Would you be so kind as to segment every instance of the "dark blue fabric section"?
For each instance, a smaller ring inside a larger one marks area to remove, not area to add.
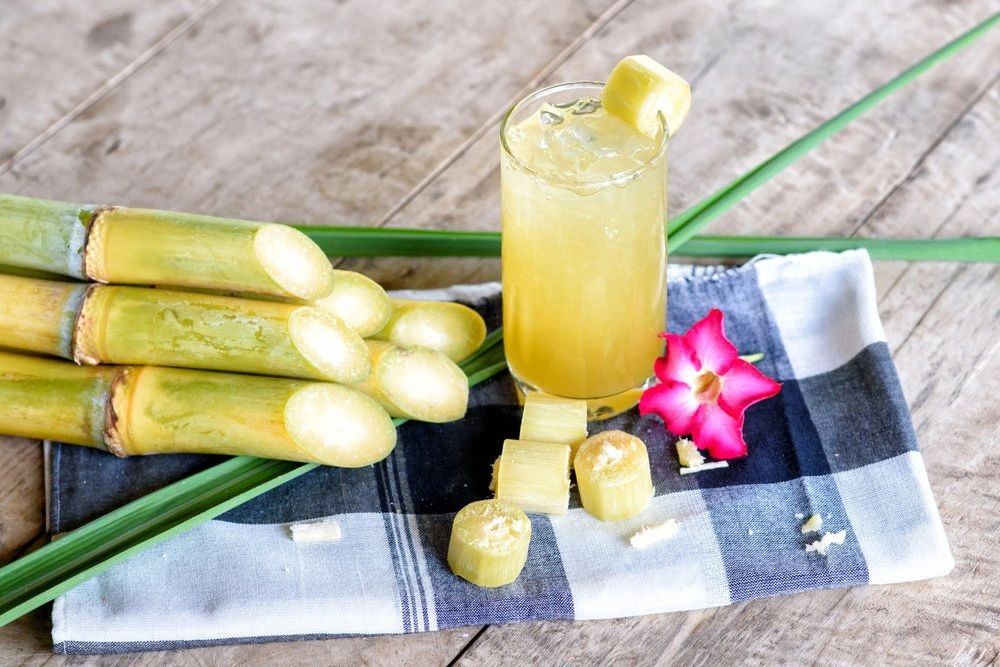
[[[809,407],[815,427],[833,472],[848,470],[888,459],[910,451],[918,451],[917,439],[907,404],[887,344],[879,341],[868,346],[846,364],[827,373],[802,380],[800,385],[805,404]]]
[[[720,547],[733,602],[813,589],[867,584],[868,574],[864,558],[850,525],[832,476],[804,477],[783,483],[746,487],[721,487],[702,490]],[[831,548],[825,557],[805,550],[806,545],[820,538],[823,532],[837,532],[845,529],[847,533],[846,543]],[[801,534],[801,524],[814,513],[824,518],[821,533]]]
[[[548,517],[530,514],[532,525],[531,546],[527,562],[519,577],[513,583],[497,588],[481,588],[455,576],[447,565],[447,552],[454,513],[419,516],[418,520],[429,576],[432,582],[438,624],[441,629],[471,625],[509,623],[520,621],[550,619],[569,619],[573,617],[572,598],[554,535]]]

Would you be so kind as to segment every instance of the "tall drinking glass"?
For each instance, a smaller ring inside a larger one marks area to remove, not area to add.
[[[512,109],[501,125],[502,272],[504,337],[507,362],[521,392],[538,391],[553,395],[587,400],[591,419],[604,418],[632,407],[650,380],[654,359],[662,354],[664,344],[657,334],[665,328],[666,299],[667,131],[662,117],[656,137],[646,137],[600,107],[602,83],[578,82],[549,87],[527,96]]]

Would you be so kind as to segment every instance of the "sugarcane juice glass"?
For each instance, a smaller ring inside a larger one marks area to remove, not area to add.
[[[654,360],[664,352],[659,333],[665,329],[666,300],[667,130],[662,117],[656,137],[646,137],[600,107],[602,83],[582,82],[553,86],[529,95],[514,107],[501,124],[501,185],[503,317],[506,359],[521,393],[536,391],[557,396],[587,400],[590,419],[606,418],[634,406],[651,377]]]

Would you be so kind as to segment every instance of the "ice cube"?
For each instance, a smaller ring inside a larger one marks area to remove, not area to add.
[[[542,125],[557,125],[563,122],[565,120],[561,112],[552,105],[546,103],[541,108],[539,112],[539,119]]]

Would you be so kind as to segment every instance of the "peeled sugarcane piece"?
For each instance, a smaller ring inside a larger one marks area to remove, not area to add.
[[[190,287],[311,300],[325,297],[333,288],[334,274],[329,262],[318,246],[302,233],[286,225],[245,221],[163,211],[102,206],[94,212],[86,247],[85,267],[88,278],[104,283]]]
[[[567,514],[569,498],[569,464],[570,446],[565,444],[510,440],[505,440],[497,474],[496,498],[514,503],[525,511],[552,514]]]
[[[570,461],[571,465],[577,449],[587,437],[587,401],[547,396],[539,393],[526,393],[519,438],[523,440],[568,444],[571,448]]]
[[[181,369],[129,366],[121,369],[110,403],[107,438],[108,449],[119,456],[165,453],[198,453],[244,455],[354,468],[369,465],[385,458],[396,444],[396,430],[389,415],[375,401],[356,391],[340,385],[287,379]]]
[[[348,271],[336,270],[332,291],[325,296],[312,301],[312,305],[337,317],[361,336],[367,338],[379,332],[387,324],[393,309],[391,301],[383,288],[374,281],[359,273]]]
[[[412,346],[397,346],[381,341],[367,340],[372,363],[372,372],[368,379],[353,387],[377,400],[392,416],[436,423],[453,421],[464,417],[468,403],[469,389],[467,376],[457,365],[441,353],[427,348]]]
[[[92,447],[105,448],[104,436],[106,408],[112,385],[119,369],[112,367],[80,367],[68,362],[0,351],[0,434],[38,439],[47,439]]]
[[[494,499],[474,502],[461,509],[454,518],[450,540],[447,560],[452,572],[478,586],[487,587],[500,587],[517,579],[526,563],[531,535],[531,522],[522,510],[513,504]]]
[[[96,206],[36,199],[12,195],[0,194],[0,264],[26,269],[31,269],[84,279],[84,250],[86,243],[88,225]]]
[[[89,291],[77,322],[74,354],[77,362],[88,364],[104,363],[171,366],[294,377],[352,384],[365,380],[372,370],[368,349],[361,337],[336,318],[313,307],[203,294],[146,288],[96,285]]]
[[[392,299],[393,311],[386,326],[373,337],[377,339],[391,342],[398,345],[417,345],[437,350],[457,362],[464,360],[481,346],[486,336],[486,326],[482,317],[474,310],[458,303],[430,301],[413,301],[402,299]]]
[[[590,437],[580,445],[575,458],[576,477],[582,504],[586,511],[599,519],[607,521],[626,519],[637,515],[650,503],[654,493],[647,450],[645,445],[639,438],[620,431],[606,431]]]
[[[5,275],[0,275],[0,347],[70,358],[75,321],[88,286],[81,283],[58,282]]]

